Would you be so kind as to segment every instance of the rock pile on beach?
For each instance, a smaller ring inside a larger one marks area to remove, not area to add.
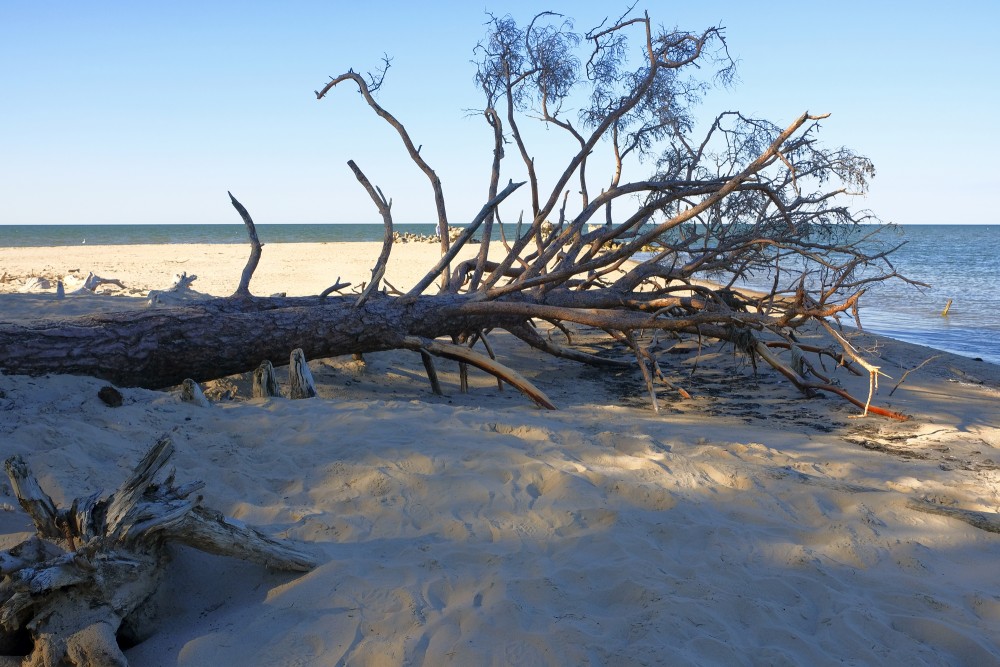
[[[441,239],[440,234],[427,235],[408,232],[403,232],[393,231],[393,243],[408,243],[412,242],[421,243],[440,243]],[[464,230],[457,227],[449,227],[448,233],[450,241],[454,242]]]

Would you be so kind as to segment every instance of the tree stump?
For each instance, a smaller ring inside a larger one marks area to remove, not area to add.
[[[298,399],[316,397],[317,393],[314,380],[308,366],[303,350],[297,347],[290,355],[289,372],[289,398],[294,399]]]
[[[264,360],[253,373],[252,397],[257,398],[275,397],[280,396],[280,390],[275,375],[273,366],[270,361]]]
[[[189,378],[182,381],[180,397],[182,401],[194,404],[200,407],[210,407],[211,404],[205,395],[199,384]]]
[[[236,557],[284,570],[309,571],[317,562],[303,551],[198,505],[200,498],[191,496],[204,486],[200,481],[176,487],[172,472],[161,484],[153,481],[174,451],[170,438],[162,437],[115,492],[102,500],[98,494],[74,500],[69,508],[57,508],[19,455],[6,460],[6,470],[19,501],[34,523],[36,535],[0,555],[0,654],[26,654],[22,667],[40,667],[128,665],[118,640],[132,644],[146,637],[155,613],[150,600],[162,578],[169,555],[166,545],[173,540],[210,553]]]

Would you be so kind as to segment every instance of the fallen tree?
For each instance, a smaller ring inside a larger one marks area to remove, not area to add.
[[[479,46],[478,80],[484,96],[483,117],[494,135],[493,155],[482,210],[452,241],[442,183],[400,121],[374,99],[390,65],[366,77],[351,70],[330,80],[316,95],[322,100],[341,85],[355,86],[368,106],[397,132],[412,162],[428,177],[442,245],[442,259],[407,293],[390,293],[381,279],[393,245],[391,203],[352,160],[350,167],[384,219],[386,240],[367,287],[358,295],[342,295],[340,282],[315,298],[254,297],[248,289],[262,250],[249,212],[232,198],[250,234],[252,252],[234,296],[180,306],[27,324],[0,324],[0,369],[16,373],[62,372],[94,375],[120,384],[156,387],[250,371],[266,360],[284,359],[294,347],[310,358],[404,348],[421,353],[433,382],[432,354],[474,364],[521,389],[540,405],[553,407],[544,395],[501,363],[469,348],[499,328],[548,353],[598,365],[622,365],[624,360],[600,358],[539,336],[533,323],[598,328],[627,346],[656,406],[655,384],[663,379],[644,331],[729,341],[740,354],[774,367],[803,393],[833,392],[869,410],[871,399],[855,398],[829,379],[813,360],[827,356],[876,382],[881,371],[852,346],[840,329],[841,316],[858,317],[858,301],[870,285],[899,276],[890,261],[890,252],[864,224],[883,226],[870,212],[849,209],[844,197],[863,192],[875,170],[869,160],[844,148],[824,149],[816,138],[823,115],[803,113],[784,128],[735,112],[722,112],[697,136],[692,107],[710,83],[689,74],[711,68],[724,81],[734,72],[720,27],[695,33],[656,30],[648,15],[626,16],[579,35],[557,15],[543,12],[523,28],[509,17],[492,17],[488,36]],[[536,118],[574,144],[564,170],[544,187],[521,124]],[[501,225],[505,202],[522,187],[527,191],[527,220]],[[803,346],[794,332],[811,323],[826,329],[837,349]],[[519,181],[500,188],[507,149],[513,145]],[[593,191],[592,163],[603,153],[611,166],[597,193]],[[481,245],[476,259],[455,265],[455,255],[477,235]],[[630,182],[625,170],[649,162],[656,166]],[[766,279],[766,288],[755,294],[740,288]],[[499,257],[489,255],[497,239],[506,247]],[[639,49],[629,52],[629,37],[638,37]]]

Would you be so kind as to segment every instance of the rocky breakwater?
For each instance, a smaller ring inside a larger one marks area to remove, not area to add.
[[[395,231],[393,234],[393,243],[409,243],[413,242],[420,243],[441,243],[440,235],[436,234],[430,235],[420,234],[409,232],[401,232]],[[462,227],[449,227],[448,232],[449,240],[453,243],[464,230]]]

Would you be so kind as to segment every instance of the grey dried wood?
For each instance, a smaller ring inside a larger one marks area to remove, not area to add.
[[[198,505],[200,498],[192,495],[204,486],[200,481],[176,487],[172,474],[159,483],[155,481],[173,453],[173,445],[167,436],[156,443],[117,490],[105,499],[96,494],[74,501],[68,509],[59,509],[41,488],[26,462],[19,455],[6,460],[6,470],[19,501],[35,525],[36,535],[0,555],[0,653],[15,652],[27,634],[33,649],[20,663],[23,667],[53,667],[59,665],[127,665],[117,638],[138,641],[148,632],[155,617],[149,601],[164,577],[168,542],[179,542],[207,552],[249,560],[282,570],[306,571],[316,566],[316,559],[295,545],[272,538],[253,528]]]

